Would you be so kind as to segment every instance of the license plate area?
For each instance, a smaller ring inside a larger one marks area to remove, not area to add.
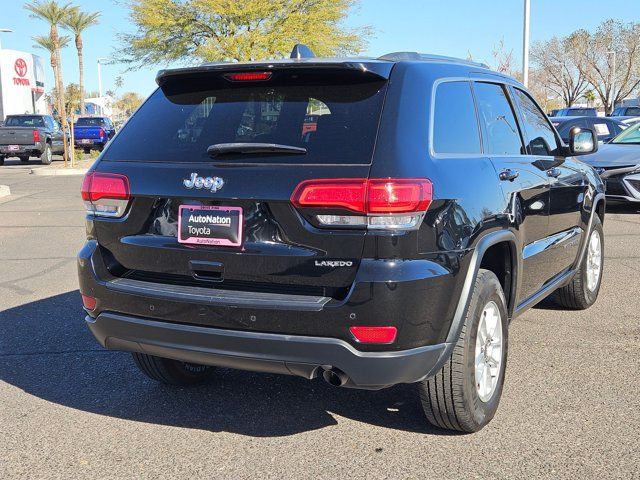
[[[18,146],[20,145],[8,145],[8,151],[18,151],[20,147]]]
[[[221,206],[180,205],[178,215],[178,242],[184,244],[210,245],[236,247],[242,245],[243,219],[243,212],[241,207]]]
[[[91,139],[81,139],[80,143],[83,144],[91,144],[93,143]]]

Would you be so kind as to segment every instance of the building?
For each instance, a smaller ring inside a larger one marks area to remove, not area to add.
[[[87,114],[88,115],[104,116],[111,117],[113,113],[113,98],[108,95],[101,97],[85,98],[85,106]]]
[[[14,50],[0,49],[0,122],[7,116],[13,114],[37,113],[44,114],[48,112],[45,98],[44,68],[43,59],[39,56],[24,52]]]

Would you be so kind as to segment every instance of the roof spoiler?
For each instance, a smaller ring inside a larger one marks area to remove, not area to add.
[[[161,87],[173,79],[231,72],[274,71],[295,70],[301,72],[305,70],[341,71],[345,73],[357,74],[365,77],[385,80],[389,78],[393,65],[392,63],[351,60],[345,61],[329,61],[320,59],[316,62],[312,61],[301,62],[288,60],[287,61],[243,64],[233,63],[223,63],[204,65],[192,67],[160,70],[156,76],[156,83]]]

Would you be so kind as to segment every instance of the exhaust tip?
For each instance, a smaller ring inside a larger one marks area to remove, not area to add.
[[[323,370],[323,379],[328,383],[334,386],[339,387],[344,385],[348,381],[348,377],[345,373],[340,370],[336,368],[331,368]]]

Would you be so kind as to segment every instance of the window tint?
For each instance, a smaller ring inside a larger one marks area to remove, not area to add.
[[[629,116],[640,116],[640,107],[627,107],[625,112],[624,115]]]
[[[478,124],[469,82],[446,82],[439,85],[436,90],[433,134],[434,152],[448,154],[472,154],[481,152]]]
[[[485,152],[489,154],[504,155],[520,155],[522,151],[522,145],[515,117],[503,86],[497,84],[478,82],[474,86],[480,119],[485,131]]]
[[[540,155],[547,156],[556,155],[558,148],[557,140],[553,129],[543,113],[530,97],[525,93],[518,89],[514,89],[515,93],[515,99],[519,106],[523,115],[524,127],[527,140],[527,150],[530,155]]]
[[[307,148],[306,155],[252,155],[243,157],[246,161],[257,162],[340,164],[370,164],[386,86],[384,81],[345,81],[343,77],[323,73],[301,80],[298,75],[284,76],[278,81],[236,85],[222,78],[213,76],[187,81],[172,81],[155,91],[139,110],[123,126],[117,138],[104,153],[104,160],[170,162],[211,161],[206,149],[212,144],[244,142],[251,143],[273,143]]]

